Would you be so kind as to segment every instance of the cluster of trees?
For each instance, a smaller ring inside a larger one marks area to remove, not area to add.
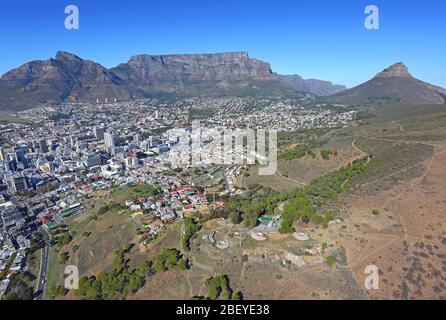
[[[110,210],[110,206],[109,205],[106,205],[102,206],[102,207],[98,209],[97,214],[99,216],[101,216],[108,212]]]
[[[305,187],[305,194],[314,197],[320,197],[320,198],[336,200],[339,193],[345,191],[346,187],[346,182],[353,177],[358,175],[365,171],[367,166],[367,158],[356,160],[347,166],[323,176],[313,180],[309,186]]]
[[[233,217],[235,221],[237,218],[241,218],[247,227],[252,227],[257,224],[257,220],[260,216],[264,215],[266,211],[265,208],[265,202],[260,199],[254,199],[250,200],[245,198],[232,198],[228,204],[228,208],[233,212],[235,212],[233,215],[231,212],[231,216],[236,215],[238,216]]]
[[[251,198],[255,197],[257,198],[262,197],[266,197],[275,193],[270,187],[265,187],[259,184],[251,184],[249,185],[248,185],[245,195],[246,197]]]
[[[186,218],[183,220],[184,230],[183,228],[184,233],[182,239],[182,247],[184,252],[186,252],[190,251],[190,240],[195,233],[200,230],[201,227],[199,223],[194,220],[193,218],[189,217],[190,218]]]
[[[316,216],[316,208],[306,196],[302,190],[298,190],[296,193],[294,198],[289,200],[289,202],[284,208],[282,215],[282,223],[279,232],[283,234],[296,232],[292,226],[295,220],[299,218],[303,220],[302,221],[307,223]]]
[[[288,161],[301,158],[306,155],[310,155],[314,158],[315,158],[315,154],[312,150],[310,146],[306,145],[298,145],[294,147],[283,151],[279,153],[278,158],[278,160],[283,160]]]
[[[312,220],[319,224],[324,228],[327,229],[330,221],[334,220],[334,215],[332,211],[328,211],[323,215],[316,215]]]
[[[266,196],[257,198],[259,189],[255,184],[249,189],[257,191],[255,194],[248,194],[244,197],[234,197],[229,199],[227,209],[225,209],[226,218],[230,218],[232,222],[237,224],[243,221],[246,227],[252,227],[256,225],[259,217],[266,215],[273,215],[278,204],[288,200],[289,202],[284,208],[282,224],[280,230],[281,233],[291,233],[295,231],[292,225],[296,219],[301,219],[305,223],[312,221],[327,228],[329,223],[334,217],[332,212],[327,212],[322,215],[317,213],[319,204],[323,200],[336,199],[338,194],[345,190],[346,181],[366,170],[367,158],[352,162],[352,164],[314,180],[309,186],[285,193],[271,193]]]
[[[236,225],[240,224],[243,220],[241,213],[239,211],[235,211],[230,212],[228,216],[228,217],[231,222],[232,223]]]
[[[270,215],[274,214],[275,209],[280,202],[286,200],[286,195],[272,192],[265,196],[263,194],[252,195],[246,194],[243,196],[237,196],[226,199],[228,203],[227,207],[223,208],[220,207],[212,209],[208,215],[200,217],[201,222],[208,220],[220,218],[228,219],[235,224],[239,224],[242,222],[248,227],[252,227],[256,225],[259,217],[266,214]]]
[[[234,197],[229,199],[228,204],[228,216],[233,223],[240,223],[241,220],[248,227],[256,226],[258,218],[264,215],[273,215],[278,204],[290,198],[290,193],[276,193],[272,192],[266,196],[256,197]]]
[[[17,253],[13,253],[10,257],[9,259],[6,263],[5,268],[1,271],[0,272],[0,280],[2,280],[7,277],[8,273],[9,270],[13,262],[17,255]]]
[[[21,273],[11,277],[11,281],[8,290],[3,298],[5,300],[33,300],[34,294],[33,288],[30,287],[28,283],[33,280],[30,276],[35,278],[32,274],[28,273]]]
[[[357,160],[345,167],[316,179],[308,186],[284,193],[278,193],[271,190],[264,191],[260,185],[255,184],[248,186],[248,191],[243,197],[239,196],[229,198],[227,207],[212,210],[209,219],[221,218],[230,219],[232,223],[237,224],[243,222],[246,227],[252,227],[256,225],[259,217],[266,215],[273,215],[278,204],[285,201],[290,201],[284,208],[282,225],[280,231],[283,233],[290,233],[294,232],[292,225],[296,219],[301,219],[305,223],[312,221],[327,228],[329,223],[334,217],[332,212],[325,212],[323,215],[317,212],[320,207],[321,202],[327,200],[336,200],[339,193],[347,189],[347,181],[365,171],[368,158],[363,159]]]
[[[198,214],[198,219],[200,222],[201,223],[205,223],[203,222],[207,221],[220,218],[224,218],[226,219],[229,215],[231,211],[229,209],[221,207],[213,207],[215,208],[211,208],[210,212],[208,214],[204,215],[200,214],[199,216]]]
[[[256,226],[258,218],[264,215],[273,215],[275,209],[279,203],[287,199],[287,194],[280,194],[269,188],[263,188],[259,185],[255,184],[250,186],[250,190],[256,192],[248,192],[243,196],[237,196],[223,199],[229,204],[224,208],[215,208],[205,217],[201,218],[202,222],[206,220],[220,218],[228,219],[234,224],[239,224],[242,222],[248,227]]]
[[[122,260],[123,258],[124,260],[125,255],[130,252],[130,251],[134,246],[134,244],[133,243],[129,243],[124,246],[120,248],[115,251],[115,257],[116,257]]]
[[[310,185],[298,190],[290,197],[288,197],[289,203],[284,208],[282,224],[279,232],[284,233],[291,233],[295,231],[292,225],[296,219],[301,219],[305,223],[312,221],[327,229],[329,221],[335,219],[333,214],[330,210],[323,215],[317,214],[317,204],[322,200],[336,200],[339,193],[344,192],[346,181],[366,170],[367,158],[357,160],[345,167],[314,180]]]
[[[124,296],[137,291],[145,284],[146,276],[151,273],[151,263],[147,261],[144,261],[139,264],[137,268],[130,270],[128,262],[125,258],[125,254],[133,247],[133,244],[128,244],[124,247],[119,249],[115,252],[114,269],[108,272],[104,271],[100,272],[97,277],[93,276],[89,277],[83,277],[79,279],[79,288],[76,292],[76,296],[90,300],[107,299],[112,299],[120,296]]]
[[[332,151],[328,149],[323,149],[321,150],[320,151],[320,152],[322,159],[327,160],[331,159],[330,158],[330,154],[331,155],[337,156],[337,151]]]
[[[180,251],[176,249],[165,249],[162,253],[158,255],[153,258],[153,268],[155,272],[163,272],[172,269],[187,270],[189,267],[188,261],[184,259]]]
[[[60,260],[59,258],[60,264],[65,264],[68,260],[70,256],[71,255],[67,252],[63,252],[61,253],[60,254]]]
[[[51,245],[55,245],[59,247],[62,247],[70,243],[73,239],[73,238],[69,231],[67,227],[59,227],[51,231],[52,238],[52,242]]]
[[[79,289],[75,291],[77,297],[90,300],[115,299],[125,297],[129,294],[137,292],[140,288],[144,286],[147,277],[152,275],[157,272],[161,272],[173,269],[185,270],[189,268],[188,261],[183,259],[181,252],[176,249],[166,249],[160,254],[154,257],[152,261],[142,261],[135,269],[130,269],[125,256],[135,245],[130,243],[115,251],[115,258],[113,264],[114,268],[110,271],[102,271],[97,276],[83,277],[79,279]],[[49,288],[49,294],[52,298],[59,296],[66,295],[67,291],[61,286],[53,286]]]
[[[68,292],[68,290],[64,287],[60,285],[59,286],[53,285],[51,287],[50,285],[47,291],[47,294],[51,300],[59,296],[65,296]]]
[[[222,293],[226,300],[231,300],[232,296],[232,290],[229,285],[229,279],[226,275],[222,275],[224,276],[213,277],[206,280],[205,283],[209,288],[209,298],[212,300],[216,300]]]
[[[290,201],[284,208],[282,216],[282,223],[279,232],[283,234],[292,233],[296,231],[292,225],[297,219],[301,219],[302,222],[306,224],[311,221],[317,224],[322,226],[324,228],[328,228],[328,223],[334,219],[333,212],[329,211],[322,215],[317,213],[317,208],[312,202],[305,194],[303,190],[298,190],[295,198],[290,200]]]
[[[230,285],[230,281],[227,275],[220,276],[212,277],[205,280],[205,285],[209,287],[209,294],[207,298],[200,296],[194,296],[193,299],[196,300],[205,300],[203,299],[212,300],[216,300],[221,297],[226,300],[242,300],[243,297],[241,292],[235,292],[231,289]]]
[[[326,259],[326,262],[330,267],[336,264],[336,258],[332,256],[328,256]]]

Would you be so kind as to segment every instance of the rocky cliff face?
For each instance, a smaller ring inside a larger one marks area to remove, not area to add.
[[[167,81],[177,81],[183,83],[201,81],[262,81],[275,80],[269,64],[255,59],[251,59],[246,52],[234,52],[232,53],[208,54],[174,55],[157,56],[145,55],[140,55],[132,57],[128,63],[120,65],[111,70],[116,74],[122,78],[135,84],[142,85],[154,85]]]
[[[376,75],[376,78],[392,78],[396,77],[405,78],[413,78],[408,69],[408,67],[401,62],[399,62],[385,69],[381,72]]]
[[[128,62],[111,69],[106,68],[90,60],[84,60],[71,53],[58,52],[55,58],[42,61],[33,61],[10,71],[0,78],[0,109],[20,109],[43,102],[83,102],[109,99],[128,100],[152,95],[163,94],[190,96],[251,96],[287,96],[307,92],[317,95],[329,95],[345,88],[340,86],[334,86],[329,82],[314,80],[304,80],[298,76],[281,76],[273,73],[269,64],[252,58],[245,52],[236,52],[212,54],[168,55],[140,55],[132,57]]]

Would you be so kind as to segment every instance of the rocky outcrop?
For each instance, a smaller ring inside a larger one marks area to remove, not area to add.
[[[385,69],[381,72],[376,75],[376,78],[392,78],[396,77],[405,78],[412,78],[412,76],[409,71],[407,66],[402,63],[403,62],[399,62]]]

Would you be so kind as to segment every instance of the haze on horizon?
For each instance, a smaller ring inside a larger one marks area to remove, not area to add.
[[[126,61],[132,56],[139,54],[210,53],[234,51],[246,51],[253,57],[270,63],[273,71],[282,74],[298,74],[305,78],[313,78],[327,80],[352,87],[369,79],[386,67],[401,60],[409,67],[414,76],[428,82],[446,87],[445,69],[446,45],[442,39],[446,30],[444,15],[446,4],[438,1],[426,0],[422,4],[398,0],[392,1],[366,1],[360,0],[332,1],[301,1],[281,0],[275,1],[227,0],[223,3],[200,0],[186,2],[174,0],[167,4],[149,1],[136,1],[131,6],[116,0],[104,1],[91,1],[81,0],[71,1],[80,9],[80,30],[70,32],[64,28],[64,9],[67,4],[52,0],[42,0],[33,2],[0,3],[0,30],[5,50],[0,51],[0,75],[29,61],[54,57],[58,49],[72,52],[83,58],[94,60],[109,68]],[[364,29],[364,8],[371,3],[380,8],[380,30],[372,31]]]

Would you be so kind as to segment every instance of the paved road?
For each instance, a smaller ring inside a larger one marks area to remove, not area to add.
[[[221,174],[223,178],[223,182],[225,190],[229,189],[228,188],[228,180],[226,174],[226,169],[223,165],[220,170],[221,170]]]
[[[42,300],[44,299],[44,295],[47,278],[48,264],[50,245],[50,236],[46,230],[42,227],[38,231],[43,235],[45,243],[43,249],[42,247],[41,255],[41,259],[39,275],[38,276],[37,295],[34,300]]]

